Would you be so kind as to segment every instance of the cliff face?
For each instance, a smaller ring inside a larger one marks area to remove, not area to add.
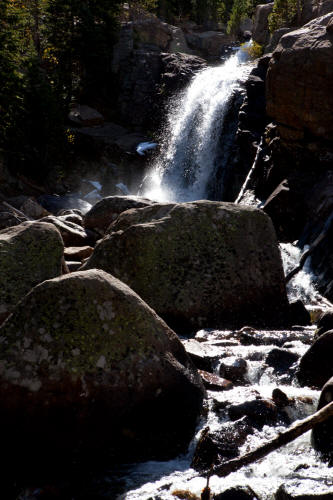
[[[278,129],[282,138],[287,141],[302,140],[309,136],[319,139],[333,140],[333,122],[332,118],[333,104],[333,69],[332,65],[333,55],[333,12],[312,21],[300,29],[284,35],[273,54],[268,71],[266,92],[267,100],[267,114],[278,123]]]

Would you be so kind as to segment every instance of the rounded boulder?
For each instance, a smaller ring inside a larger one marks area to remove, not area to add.
[[[59,276],[61,273],[61,265],[64,248],[63,241],[59,232],[54,226],[48,223],[32,222],[25,222],[23,223],[0,231],[0,324],[12,311],[16,303],[20,300],[35,286],[45,280]]]
[[[73,459],[86,460],[92,464],[107,454],[109,461],[118,462],[151,458],[167,458],[185,450],[194,430],[204,395],[204,390],[199,376],[178,338],[144,301],[122,282],[100,270],[89,270],[46,281],[33,289],[16,308],[13,314],[0,329],[0,416],[3,452],[21,464],[29,460],[35,466],[42,461],[63,463]]]
[[[260,210],[229,203],[206,201],[197,201],[188,203],[172,204],[156,204],[150,207],[130,210],[121,214],[108,230],[109,234],[97,245],[91,257],[84,265],[84,269],[99,268],[111,273],[126,283],[134,290],[177,332],[187,333],[205,327],[223,327],[228,325],[261,324],[277,324],[287,316],[288,305],[281,259],[274,230],[270,218]]]

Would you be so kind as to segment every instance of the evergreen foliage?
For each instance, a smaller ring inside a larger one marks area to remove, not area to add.
[[[269,17],[269,28],[272,33],[277,29],[284,27],[297,26],[297,18],[299,17],[301,9],[300,0],[275,0],[272,12]]]
[[[117,18],[121,0],[0,0],[0,147],[11,167],[36,176],[41,176],[48,165],[54,164],[65,155],[69,147],[65,127],[65,121],[70,103],[80,98],[87,102],[102,99],[111,80],[111,57],[117,29]]]

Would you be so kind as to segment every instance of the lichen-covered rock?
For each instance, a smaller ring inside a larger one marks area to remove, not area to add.
[[[172,328],[185,332],[204,327],[222,327],[230,324],[277,323],[286,312],[287,302],[281,260],[271,220],[261,210],[228,203],[200,201],[180,204],[158,204],[142,209],[134,209],[121,214],[109,230],[109,234],[97,246],[93,254],[83,268],[99,268],[111,273],[126,283],[142,297]]]
[[[106,453],[110,453],[108,460],[114,461],[169,457],[185,450],[194,430],[204,394],[204,390],[198,374],[175,333],[126,285],[101,270],[83,271],[46,281],[33,289],[16,308],[12,315],[0,330],[0,423],[7,436],[1,436],[2,451],[6,456],[14,450],[15,457],[25,462],[32,453],[44,461],[63,460],[86,457],[93,463]]]
[[[141,208],[152,205],[154,203],[147,199],[135,196],[109,196],[104,198],[93,206],[87,213],[84,218],[84,223],[85,227],[99,232],[100,233],[104,234],[109,225],[117,218],[120,213],[129,209],[136,208]]]
[[[63,254],[63,242],[60,233],[53,225],[36,222],[25,222],[17,226],[0,231],[0,323],[9,315],[16,303],[22,299],[34,286],[45,280],[59,276],[61,273],[61,262]]]

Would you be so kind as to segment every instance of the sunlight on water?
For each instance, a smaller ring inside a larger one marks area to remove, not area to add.
[[[225,114],[231,97],[252,68],[248,64],[244,64],[249,57],[247,47],[243,46],[222,65],[205,69],[196,75],[188,87],[171,104],[162,142],[161,151],[145,181],[141,194],[151,199],[162,202],[169,201],[179,202],[192,201],[205,198],[207,185],[214,171],[220,136]]]

